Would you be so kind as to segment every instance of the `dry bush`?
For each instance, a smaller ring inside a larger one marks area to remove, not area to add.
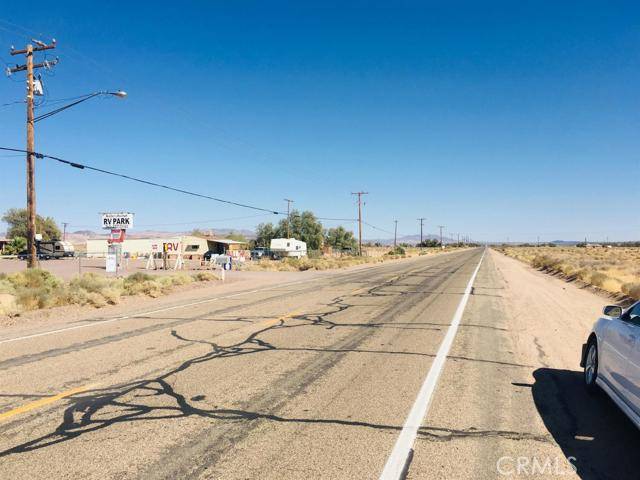
[[[13,287],[15,291],[15,297],[17,305],[22,309],[29,310],[48,307],[56,304],[57,297],[56,292],[60,289],[62,282],[48,272],[40,269],[29,269],[24,271],[10,274],[4,277]]]
[[[640,283],[626,283],[622,285],[621,289],[624,294],[629,296],[630,297],[635,299],[640,300]]]
[[[219,277],[215,274],[211,272],[205,271],[201,271],[203,272],[198,272],[192,275],[194,281],[199,282],[218,280],[219,280]]]
[[[62,305],[91,305],[97,308],[118,303],[122,296],[142,294],[153,297],[157,297],[177,286],[190,284],[195,281],[209,281],[218,278],[210,272],[201,272],[192,276],[184,273],[162,276],[154,276],[143,273],[135,273],[123,279],[106,277],[93,273],[86,273],[65,284],[48,272],[34,269],[8,275],[0,274],[0,315],[14,315],[22,311],[32,310]]]

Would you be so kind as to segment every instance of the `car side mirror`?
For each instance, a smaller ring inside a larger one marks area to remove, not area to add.
[[[604,315],[609,317],[618,318],[622,316],[622,307],[615,305],[609,305],[604,307],[603,312]]]

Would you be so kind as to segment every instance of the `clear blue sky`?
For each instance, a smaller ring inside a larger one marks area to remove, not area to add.
[[[30,1],[3,5],[0,22],[0,60],[16,62],[7,52],[10,45],[22,46],[36,32],[42,40],[57,38],[60,61],[52,76],[44,76],[49,101],[104,89],[125,89],[128,99],[94,99],[37,124],[36,150],[225,198],[283,210],[285,197],[295,199],[295,206],[326,217],[353,217],[357,213],[351,191],[367,190],[365,220],[390,231],[397,217],[401,234],[418,233],[417,217],[426,217],[428,233],[442,223],[448,232],[462,232],[481,240],[542,240],[591,238],[640,239],[637,180],[640,167],[640,8],[637,2],[397,2],[390,3],[340,2],[142,2],[51,2]],[[37,174],[38,212],[72,224],[71,230],[97,226],[99,211],[135,211],[138,226],[243,217],[255,212],[146,187],[40,160]],[[1,154],[0,209],[24,205],[24,160]],[[0,146],[25,147],[24,105],[0,106]],[[21,75],[0,79],[0,104],[20,100],[25,91]],[[207,223],[203,227],[251,228],[266,217]],[[389,235],[367,229],[364,237],[377,238]],[[178,230],[197,225],[174,225],[160,228]]]

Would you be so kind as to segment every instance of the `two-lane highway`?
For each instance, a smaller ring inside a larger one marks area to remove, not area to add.
[[[229,295],[107,321],[77,324],[53,333],[35,332],[0,344],[0,478],[336,478],[497,478],[495,447],[510,453],[521,448],[556,456],[562,453],[540,421],[530,418],[536,409],[528,390],[521,398],[524,389],[511,384],[540,366],[518,360],[508,333],[509,327],[501,293],[505,287],[494,261],[495,254],[476,249],[435,256],[427,256]]]

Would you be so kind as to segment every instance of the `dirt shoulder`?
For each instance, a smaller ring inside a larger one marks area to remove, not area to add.
[[[586,339],[594,322],[601,313],[603,306],[613,302],[602,295],[598,295],[585,286],[580,286],[537,270],[517,260],[508,257],[492,249],[491,254],[497,270],[505,282],[504,301],[508,316],[512,319],[514,335],[518,351],[524,356],[523,360],[530,361],[534,360],[541,366],[563,367],[577,371],[582,344]]]

